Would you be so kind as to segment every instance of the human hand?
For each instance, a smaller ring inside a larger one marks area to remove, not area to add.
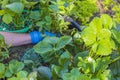
[[[42,39],[46,36],[51,36],[52,37],[56,36],[56,34],[46,31],[45,31],[43,35],[41,32],[37,31],[32,31],[31,33],[30,31],[31,40],[33,44],[39,43],[37,42],[44,40]],[[41,36],[44,35],[45,35],[45,36]]]

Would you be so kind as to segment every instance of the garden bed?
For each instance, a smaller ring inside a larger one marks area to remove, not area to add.
[[[0,79],[7,80],[64,80],[120,80],[120,67],[119,69],[120,63],[120,26],[117,24],[120,24],[120,5],[119,0],[103,0],[105,1],[99,0],[61,0],[29,0],[31,1],[23,0],[4,0],[0,2],[0,9],[1,7],[0,14],[1,20],[0,30],[7,32],[24,33],[28,33],[34,30],[38,30],[39,32],[44,33],[44,31],[48,31],[57,34],[57,35],[53,37],[47,36],[43,34],[44,39],[38,43],[33,45],[29,44],[28,45],[18,46],[9,48],[5,43],[2,35],[0,35]]]

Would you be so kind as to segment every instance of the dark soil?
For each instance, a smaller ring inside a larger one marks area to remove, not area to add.
[[[13,59],[21,60],[21,59],[27,51],[31,49],[34,45],[29,44],[27,45],[19,46],[11,47],[9,50],[9,58],[4,61],[7,62],[8,62]]]

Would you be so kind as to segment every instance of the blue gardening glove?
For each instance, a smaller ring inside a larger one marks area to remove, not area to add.
[[[43,34],[41,32],[37,31],[32,31],[34,32],[30,32],[31,40],[33,44],[39,43],[38,42],[43,40],[44,37],[42,36]],[[44,32],[45,36],[49,36],[53,37],[57,35],[50,32],[46,31]]]
[[[36,31],[32,31],[34,32],[30,32],[31,40],[33,44],[37,43],[43,39],[42,34],[43,33]]]

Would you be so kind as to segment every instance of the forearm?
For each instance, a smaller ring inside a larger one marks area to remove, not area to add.
[[[43,37],[41,32],[37,31],[32,31],[34,32],[31,32],[27,34],[23,34],[22,32],[22,34],[7,32],[0,32],[0,34],[2,34],[4,36],[6,44],[8,45],[12,44],[12,46],[18,46],[28,44],[30,43],[35,44],[42,40],[44,37]],[[50,37],[55,36],[57,35],[46,31],[43,33],[47,36],[52,36]]]
[[[24,44],[28,44],[31,43],[31,38],[29,34],[20,34],[16,33],[4,32],[0,32],[1,35],[2,33],[3,37],[4,35],[5,41],[7,45],[12,44],[12,46],[19,46]]]

